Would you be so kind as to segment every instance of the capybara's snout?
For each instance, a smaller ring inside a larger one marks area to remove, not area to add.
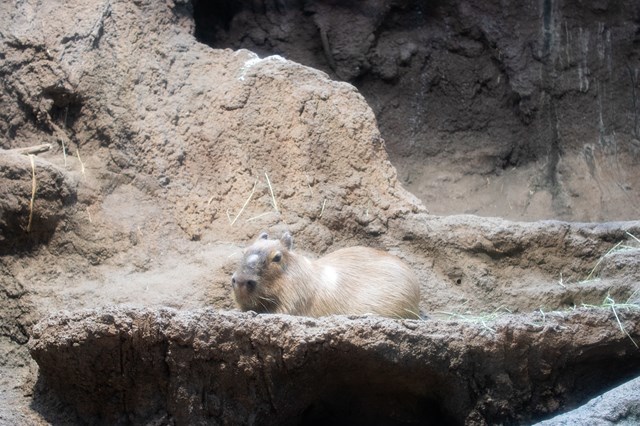
[[[232,276],[231,280],[233,289],[239,291],[253,291],[257,285],[257,281],[252,277],[245,274],[235,272]]]

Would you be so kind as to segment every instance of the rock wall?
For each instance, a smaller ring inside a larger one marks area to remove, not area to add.
[[[538,423],[539,426],[567,426],[577,424],[587,424],[596,422],[603,425],[635,424],[640,422],[640,379],[634,379],[603,394],[591,400],[586,404],[572,411]]]
[[[25,347],[35,323],[60,310],[98,309],[133,303],[145,306],[156,333],[173,318],[201,308],[233,309],[228,281],[242,246],[264,228],[272,232],[293,231],[297,250],[315,255],[347,245],[363,244],[388,250],[409,262],[422,280],[422,309],[441,320],[446,334],[477,333],[477,327],[459,329],[445,319],[509,311],[516,313],[539,311],[541,315],[587,305],[637,304],[639,221],[595,224],[554,222],[522,223],[468,216],[433,217],[419,200],[403,188],[388,157],[373,111],[352,84],[334,81],[326,74],[279,57],[260,58],[247,50],[214,49],[197,41],[196,3],[110,0],[89,4],[80,1],[0,3],[0,196],[0,407],[0,423],[48,424],[58,417],[75,418],[77,408],[44,385],[36,403],[32,397],[38,370]],[[154,418],[155,410],[178,417],[182,401],[163,380],[165,364],[159,363],[158,381],[137,389],[132,381],[117,382],[109,365],[118,362],[121,342],[98,330],[99,337],[92,341],[106,352],[73,352],[87,376],[92,369],[100,382],[135,399],[153,389],[167,389],[137,412],[129,412],[117,395],[112,418]],[[427,394],[408,392],[426,412],[460,420],[471,414],[454,413]],[[132,354],[135,366],[168,355],[159,334],[156,343]],[[317,390],[330,399],[305,414],[319,420],[335,405],[334,388]],[[38,360],[45,363],[57,340],[63,340],[54,327],[40,333],[39,340],[52,339]],[[214,397],[207,416],[238,416],[256,401],[233,407],[239,412],[222,412]],[[402,324],[369,319],[357,331],[366,334],[377,326],[394,331]],[[284,318],[282,324],[293,321],[299,333],[312,335],[316,322]],[[462,406],[469,410],[491,382],[481,381]],[[14,150],[48,143],[53,148],[30,158]],[[269,13],[289,13],[288,2],[257,3]],[[591,380],[593,392],[613,384],[606,371]],[[335,30],[328,20],[320,34],[320,54]],[[499,416],[477,407],[480,417],[511,418],[515,409],[505,406]],[[352,69],[354,51],[345,52],[333,66]],[[229,314],[232,322],[240,318],[259,331],[263,320]],[[377,367],[379,352],[368,352],[363,339],[362,357]],[[608,320],[609,336],[626,345],[625,336]],[[398,388],[392,403],[404,409],[402,383],[389,382]],[[95,400],[81,416],[92,416],[106,400]],[[341,319],[331,319],[327,333],[342,333]],[[528,412],[550,412],[567,407],[561,403],[542,409],[527,407]],[[219,16],[230,24],[239,12],[231,9]],[[589,395],[577,392],[566,401],[584,402]],[[316,15],[328,14],[327,4],[317,3]],[[411,47],[403,55],[408,65],[415,62]],[[164,314],[166,307],[187,311],[183,314]],[[244,364],[235,364],[224,374],[235,374]],[[361,49],[361,45],[344,41],[340,46]],[[205,350],[219,351],[212,339]],[[411,10],[409,2],[393,13]],[[377,396],[367,394],[366,408]],[[186,366],[179,374],[193,375]],[[410,419],[423,415],[408,411]],[[78,327],[92,328],[80,320]]]
[[[424,201],[428,209],[437,214],[470,213],[516,219],[615,220],[636,218],[639,205],[640,177],[636,171],[640,153],[639,88],[640,56],[638,52],[640,7],[635,1],[608,2],[599,0],[576,3],[549,0],[506,5],[502,2],[426,2],[409,0],[327,1],[306,2],[296,0],[269,2],[195,2],[196,35],[214,47],[248,48],[264,54],[275,53],[329,72],[334,77],[355,83],[375,113],[393,161],[407,187]]]
[[[253,204],[245,213],[284,215],[283,219],[293,225],[301,218],[314,219],[321,213],[328,223],[356,226],[355,221],[370,226],[372,232],[382,232],[387,216],[420,208],[413,197],[401,189],[389,163],[373,115],[352,85],[331,82],[324,74],[274,57],[262,61],[249,52],[214,51],[194,41],[188,3],[170,6],[141,3],[136,6],[107,2],[62,12],[53,2],[48,13],[61,18],[45,22],[42,36],[29,33],[30,25],[18,19],[11,20],[10,36],[6,38],[6,59],[2,74],[9,96],[3,98],[6,112],[20,118],[5,117],[4,148],[22,146],[33,141],[50,142],[56,147],[50,160],[59,164],[68,150],[67,166],[75,172],[82,166],[83,176],[101,192],[109,193],[117,186],[129,183],[146,192],[160,192],[166,197],[180,227],[195,240],[206,230],[229,224],[227,211],[237,213],[256,184]],[[38,53],[38,65],[49,71],[44,77],[33,73],[33,61],[20,59]],[[269,178],[279,202],[271,209],[272,199],[265,173]],[[76,20],[63,19],[62,15],[73,12]],[[158,25],[152,33],[143,25]],[[162,46],[162,51],[147,48],[151,45]],[[13,13],[25,13],[19,6]]]

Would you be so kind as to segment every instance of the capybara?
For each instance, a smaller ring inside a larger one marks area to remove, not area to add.
[[[358,246],[338,250],[316,260],[310,259],[293,251],[293,237],[287,232],[279,239],[269,239],[268,234],[263,231],[254,243],[245,249],[239,268],[232,276],[234,299],[243,311],[251,310],[260,313],[281,313],[317,317],[335,314],[361,315],[374,314],[394,318],[420,318],[419,311],[420,289],[418,279],[409,266],[395,256],[379,250]]]

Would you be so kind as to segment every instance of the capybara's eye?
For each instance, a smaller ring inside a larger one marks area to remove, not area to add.
[[[280,252],[278,252],[272,257],[272,261],[277,263],[281,261],[282,255]]]

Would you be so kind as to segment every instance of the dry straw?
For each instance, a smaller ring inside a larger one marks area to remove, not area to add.
[[[500,306],[490,313],[472,314],[468,312],[462,313],[447,311],[437,311],[434,313],[448,315],[449,319],[455,319],[466,322],[478,324],[482,325],[483,328],[495,334],[495,329],[489,326],[489,323],[494,321],[500,317],[512,313],[512,311],[504,306]]]
[[[631,301],[638,291],[636,291],[628,298],[627,302],[623,303],[617,303],[608,293],[601,305],[595,305],[583,304],[584,307],[589,308],[598,308],[611,309],[612,311],[618,326],[622,333],[626,335],[634,345],[636,348],[640,349],[640,347],[627,330],[622,323],[619,316],[618,311],[623,310],[629,311],[630,310],[636,310],[640,309],[640,305],[631,302]]]
[[[626,244],[624,240],[621,240],[604,254],[598,260],[584,281],[587,282],[594,278],[594,274],[605,258],[612,254],[628,250],[634,250],[639,248],[632,245]],[[638,243],[640,243],[640,239],[639,239],[634,235],[627,231],[625,231],[626,234]]]
[[[27,233],[31,232],[32,223],[33,215],[33,210],[35,198],[36,188],[37,186],[35,172],[35,166],[34,155],[30,154],[29,156],[31,164],[32,172],[32,191],[30,203],[29,220],[28,218]]]
[[[270,192],[273,206],[276,212],[279,213],[279,211],[273,189],[267,173],[265,171],[265,175],[266,179]]]
[[[81,165],[81,171],[84,176],[85,173],[85,167],[83,161],[81,159],[79,152],[79,150],[76,150],[76,153],[79,161]]]
[[[253,188],[247,199],[238,213],[232,221],[231,219],[230,221],[230,225],[233,226],[244,210],[249,203],[255,192],[258,181],[256,180],[254,184]],[[230,220],[229,212],[227,210],[227,215]]]
[[[250,222],[266,216],[274,213],[272,212],[265,212],[258,215],[252,217],[246,220],[246,222]]]
[[[67,165],[67,159],[66,148],[63,137],[62,139],[61,137],[60,140],[62,148],[64,161],[64,166],[66,169]]]

